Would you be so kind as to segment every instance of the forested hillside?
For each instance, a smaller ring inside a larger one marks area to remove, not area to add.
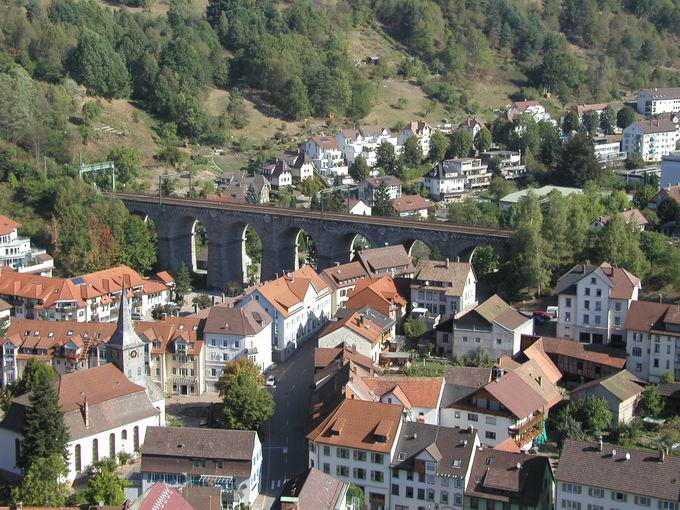
[[[108,211],[96,196],[76,182],[75,166],[80,159],[116,161],[119,185],[131,188],[149,187],[164,170],[197,168],[198,162],[188,163],[188,148],[206,144],[230,146],[234,153],[233,169],[256,165],[276,150],[293,146],[309,133],[362,121],[394,126],[418,116],[458,119],[470,113],[492,114],[513,98],[545,97],[550,108],[558,111],[572,102],[617,99],[642,86],[680,85],[678,32],[680,3],[673,0],[547,0],[540,2],[525,0],[301,0],[291,1],[257,0],[126,0],[122,3],[105,3],[95,0],[20,0],[0,4],[0,160],[1,212],[12,214],[26,224],[24,233],[36,235],[38,242],[54,252],[64,273],[102,267],[110,263],[128,262],[145,271],[154,263],[147,249],[154,235],[135,225],[143,252],[130,254],[123,249],[125,213]],[[256,107],[258,116],[246,137],[245,130]],[[88,210],[93,210],[90,228],[81,226]],[[380,56],[378,65],[366,65],[368,55]],[[212,175],[209,171],[202,192],[210,191]],[[128,126],[111,128],[108,124],[119,119]],[[161,168],[151,176],[148,166]],[[223,170],[212,162],[211,172]]]

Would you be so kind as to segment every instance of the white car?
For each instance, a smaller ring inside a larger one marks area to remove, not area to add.
[[[276,381],[276,376],[272,375],[270,375],[266,380],[265,386],[268,387],[275,387],[276,385],[277,379]]]

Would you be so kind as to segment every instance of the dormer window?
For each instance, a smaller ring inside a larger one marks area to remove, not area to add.
[[[452,463],[452,467],[458,469],[461,467],[461,460],[459,459],[454,459]]]
[[[67,336],[72,336],[74,334],[73,330],[69,330],[67,333]]]
[[[179,330],[181,331],[185,329],[185,328],[184,324],[180,324],[178,327]]]
[[[404,461],[406,458],[406,452],[399,452],[398,456],[398,460],[400,461]]]
[[[52,338],[54,337],[54,333],[53,332],[49,332],[48,334],[48,338]]]
[[[38,336],[40,335],[39,331],[35,330],[37,331],[34,331],[34,336]]]

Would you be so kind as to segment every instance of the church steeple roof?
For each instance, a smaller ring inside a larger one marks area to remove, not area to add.
[[[127,294],[128,290],[125,286],[122,290],[119,306],[118,316],[116,329],[108,343],[109,346],[122,349],[140,347],[144,347],[144,342],[136,332],[132,322],[130,308],[128,304]]]

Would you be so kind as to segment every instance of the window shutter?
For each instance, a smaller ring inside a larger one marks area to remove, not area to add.
[[[592,487],[589,487],[588,490],[588,495],[591,496],[593,495],[593,491]]]
[[[577,490],[578,494],[581,494],[582,492],[582,487],[581,485],[577,485]]]

